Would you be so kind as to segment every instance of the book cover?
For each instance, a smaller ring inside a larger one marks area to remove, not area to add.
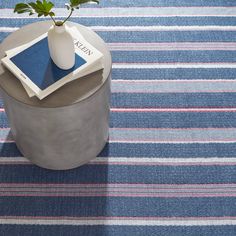
[[[47,38],[47,33],[41,36],[27,44],[6,52],[6,57],[2,59],[3,64],[17,76],[23,84],[29,96],[36,95],[40,99],[42,99],[65,84],[75,79],[93,72],[102,68],[101,58],[102,60],[102,54],[85,40],[79,33],[74,31],[73,35],[75,43],[75,63],[74,67],[68,70],[63,70],[57,67],[51,59],[49,53]],[[89,50],[89,53],[84,50],[81,50],[81,45]]]

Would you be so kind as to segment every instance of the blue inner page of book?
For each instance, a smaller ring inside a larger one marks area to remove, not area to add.
[[[50,57],[48,45],[47,37],[46,37],[18,54],[11,58],[11,60],[30,80],[37,86],[42,90],[46,89],[48,87],[69,74],[87,62],[77,54],[75,54],[75,66],[68,70],[63,70],[57,67],[54,63]]]

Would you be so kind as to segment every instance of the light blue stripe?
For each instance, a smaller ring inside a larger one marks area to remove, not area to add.
[[[111,142],[115,141],[117,142],[128,141],[146,142],[144,141],[151,142],[180,142],[184,141],[189,142],[196,142],[207,141],[205,142],[217,141],[221,142],[235,140],[236,143],[236,129],[215,129],[189,130],[184,129],[182,130],[163,130],[159,129],[155,130],[151,129],[150,130],[144,129],[109,129],[109,138]],[[13,140],[12,135],[8,129],[6,130],[0,130],[0,140]]]
[[[205,8],[199,7],[193,7],[189,8],[183,7],[166,7],[168,8],[162,7],[143,7],[145,8],[139,7],[135,7],[129,8],[125,7],[121,7],[101,8],[97,7],[95,8],[85,8],[82,10],[78,11],[79,16],[77,15],[78,18],[82,17],[93,16],[97,17],[98,16],[102,17],[111,16],[126,16],[124,17],[131,16],[129,17],[136,16],[145,17],[149,16],[156,17],[161,16],[159,17],[166,16],[223,16],[236,16],[236,8],[232,7],[224,8],[226,7],[203,7]],[[5,9],[1,11],[1,18],[19,18],[23,17],[28,18],[28,14],[24,14],[20,16],[16,16],[12,9]],[[70,13],[64,8],[58,8],[57,6],[53,10],[57,17],[65,17]],[[37,18],[37,16],[33,14],[32,18]],[[74,18],[76,13],[73,14]],[[50,19],[49,17],[46,18]]]
[[[236,78],[236,69],[231,69],[217,68],[211,69],[207,68],[207,69],[200,68],[196,69],[186,68],[164,69],[165,68],[159,69],[136,69],[138,68],[132,69],[114,69],[116,68],[112,69],[112,79],[115,80],[119,79],[128,80],[164,80],[192,80],[199,79],[203,80],[226,79],[235,80]]]
[[[198,0],[191,1],[187,0],[157,0],[159,1],[153,0],[144,1],[142,0],[136,0],[135,2],[131,0],[126,0],[128,1],[101,1],[99,5],[102,7],[141,7],[162,6],[212,6],[236,6],[236,4],[234,0],[226,0],[228,1],[222,0],[210,0],[206,1]],[[11,0],[7,1],[2,1],[0,5],[0,8],[7,8],[11,7],[12,8],[15,4],[19,2],[18,0]],[[65,1],[63,0],[57,0],[56,2],[56,6],[59,7],[64,7]],[[92,7],[89,5],[87,5],[87,7]]]
[[[9,129],[0,129],[0,140],[7,140],[5,139],[9,140],[13,140],[12,135],[13,134],[11,134]]]
[[[188,142],[195,141],[199,142],[204,141],[208,142],[213,141],[221,141],[234,140],[236,143],[236,129],[220,129],[212,130],[214,129],[204,130],[185,130],[187,129],[179,130],[158,130],[136,129],[138,130],[132,129],[110,129],[109,134],[109,139],[112,141],[133,141],[133,142],[137,141],[146,142],[144,141],[151,142],[171,142],[171,141],[175,142],[184,141]]]
[[[113,80],[111,84],[111,89],[112,93],[138,93],[136,92],[143,93],[173,93],[178,92],[182,93],[205,92],[236,92],[236,84],[233,80],[225,82],[226,81],[210,81],[212,80],[206,81],[185,81],[187,80],[181,81],[173,81],[169,80],[163,81],[152,80],[152,81],[147,80],[143,81],[134,80],[127,81],[123,80],[121,81]]]
[[[120,31],[116,32],[97,32],[106,42],[138,42],[136,43],[145,42],[236,42],[236,31],[185,31],[151,32],[150,31],[144,32],[125,32]],[[0,40],[3,40],[9,33],[0,32]]]
[[[11,33],[6,32],[8,33],[4,32],[0,32],[0,43]]]
[[[131,51],[113,51],[112,54],[113,63],[133,63],[135,57],[135,63],[168,63],[175,62],[188,63],[193,62],[191,63],[200,62],[204,63],[215,62],[236,62],[236,47],[234,51],[200,51],[192,50],[194,51],[189,50],[183,51]]]

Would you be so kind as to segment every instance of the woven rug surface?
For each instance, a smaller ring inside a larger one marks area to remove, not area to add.
[[[67,171],[51,171],[40,168],[32,164],[24,158],[9,135],[10,130],[8,121],[1,101],[0,115],[0,235],[8,236],[17,235],[50,235],[119,236],[124,235],[193,236],[231,236],[236,235],[236,0],[129,0],[123,1],[103,0],[98,7],[88,5],[73,17],[72,21],[91,27],[106,41],[112,53],[113,60],[110,129],[110,137],[106,146],[96,159],[81,167]],[[18,0],[0,1],[0,41],[22,26],[40,20],[35,16],[31,17],[13,14],[13,9]],[[65,16],[64,1],[56,1],[57,12],[61,16]]]

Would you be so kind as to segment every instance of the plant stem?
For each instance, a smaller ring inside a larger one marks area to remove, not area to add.
[[[56,22],[54,18],[50,15],[49,15],[53,21],[56,26]]]
[[[70,18],[72,14],[74,9],[72,8],[71,7],[71,11],[67,18],[61,23],[63,24]]]

